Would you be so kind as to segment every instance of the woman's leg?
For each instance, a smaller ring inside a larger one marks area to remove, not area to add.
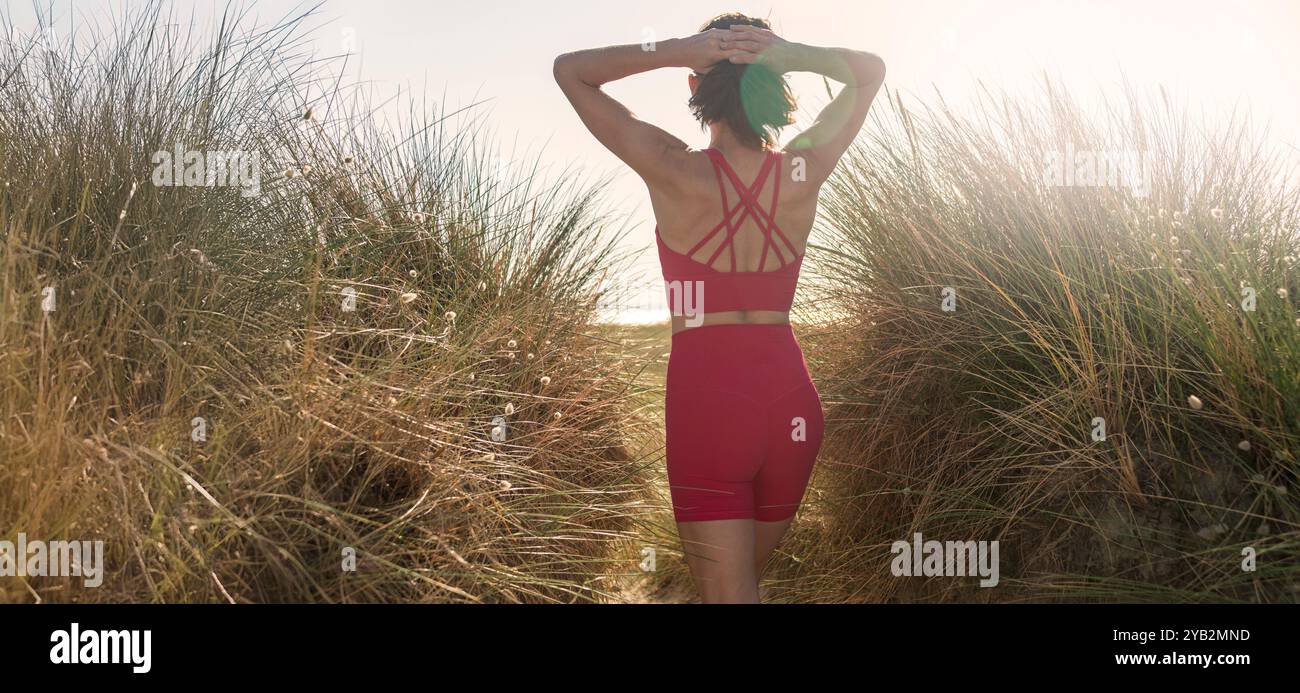
[[[678,529],[689,567],[703,603],[758,603],[758,575],[755,568],[755,522],[749,518],[711,521],[679,522]]]
[[[762,433],[767,402],[763,379],[754,372],[761,369],[768,347],[748,325],[724,325],[691,329],[674,336],[668,369],[665,402],[665,456],[674,514],[691,573],[704,603],[757,603],[758,595],[755,562],[755,478],[765,458],[768,437]]]
[[[768,561],[793,521],[793,517],[784,520],[773,522],[756,521],[754,525],[755,543],[755,570],[757,578],[761,581],[763,571]]]
[[[766,462],[754,480],[755,518],[755,557],[756,571],[760,579],[765,566],[791,524],[795,513],[801,504],[814,467],[824,433],[824,419],[819,396],[811,380],[773,402],[768,413],[769,437]]]

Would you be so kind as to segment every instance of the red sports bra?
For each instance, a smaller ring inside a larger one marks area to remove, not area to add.
[[[724,215],[722,220],[686,253],[675,252],[665,244],[657,226],[655,232],[669,306],[674,315],[750,310],[790,311],[803,257],[774,222],[780,186],[782,152],[772,152],[766,158],[752,186],[745,186],[720,152],[710,147],[705,151],[713,165],[721,193]],[[757,271],[736,271],[734,236],[751,213],[764,237],[764,243]],[[778,171],[774,177],[770,209],[765,211],[756,199],[775,163]],[[705,261],[694,259],[695,253],[724,228],[727,236]],[[722,176],[724,171],[740,199],[734,208],[730,204]],[[729,252],[731,271],[717,270],[712,265],[723,251]],[[781,264],[776,270],[763,271],[770,250]]]

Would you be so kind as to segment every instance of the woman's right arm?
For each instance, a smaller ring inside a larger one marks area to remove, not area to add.
[[[699,71],[707,70],[713,64],[743,54],[745,50],[726,45],[734,32],[716,29],[679,39],[669,39],[650,49],[641,45],[619,45],[571,52],[556,57],[553,67],[554,77],[582,121],[598,140],[646,180],[661,185],[677,185],[685,180],[670,160],[672,154],[687,153],[687,145],[662,129],[638,119],[629,109],[602,90],[602,85],[635,74],[663,67],[686,67]]]
[[[843,48],[818,47],[786,41],[769,30],[746,26],[733,26],[732,30],[740,36],[736,44],[751,51],[749,55],[733,58],[733,62],[754,62],[765,64],[781,73],[803,71],[817,73],[842,83],[844,88],[821,112],[812,126],[794,138],[789,149],[806,160],[808,179],[820,185],[831,173],[860,130],[885,77],[885,64],[881,58],[871,53]]]

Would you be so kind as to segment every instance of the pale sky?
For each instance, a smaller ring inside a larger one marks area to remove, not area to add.
[[[869,50],[882,56],[889,67],[886,88],[927,100],[937,88],[951,104],[967,102],[978,81],[1014,92],[1030,92],[1046,70],[1084,98],[1116,85],[1122,72],[1140,90],[1163,85],[1177,99],[1210,116],[1244,108],[1270,129],[1279,146],[1300,148],[1300,0],[802,0],[757,2],[561,0],[549,2],[486,0],[326,0],[314,20],[319,54],[334,55],[354,46],[352,77],[376,82],[380,90],[408,84],[453,108],[486,99],[490,122],[499,140],[542,155],[555,171],[574,164],[593,174],[617,173],[609,202],[629,218],[628,245],[643,250],[627,283],[645,285],[645,311],[626,310],[624,319],[667,319],[667,310],[649,303],[659,294],[651,209],[643,183],[589,135],[551,79],[551,64],[557,54],[575,49],[688,35],[713,15],[732,10],[770,18],[777,33],[796,42]],[[640,116],[694,145],[704,146],[708,140],[687,111],[686,69],[668,69],[635,76],[606,87]],[[127,3],[122,0],[56,0],[53,5],[60,20],[92,21]],[[807,123],[827,98],[819,78],[798,74],[790,80],[803,107],[800,123]],[[287,0],[249,1],[256,15],[271,21],[305,4]],[[20,27],[32,25],[30,3],[8,0],[7,11]],[[225,4],[214,0],[195,0],[189,4],[208,15]]]

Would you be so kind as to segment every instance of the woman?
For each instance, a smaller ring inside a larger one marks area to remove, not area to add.
[[[886,74],[882,60],[868,52],[794,44],[775,35],[765,20],[730,13],[711,20],[694,36],[646,45],[623,45],[567,53],[555,59],[554,77],[590,132],[646,181],[657,221],[656,239],[673,315],[665,404],[667,466],[675,517],[691,571],[704,603],[757,603],[760,572],[790,524],[804,493],[821,442],[823,419],[820,401],[789,323],[789,311],[821,187],[861,127]],[[702,152],[638,118],[599,88],[605,83],[656,68],[689,67],[690,109],[710,134],[710,147]],[[797,70],[817,73],[844,84],[843,89],[784,153],[777,148],[776,131],[792,123],[795,104],[783,75]]]

